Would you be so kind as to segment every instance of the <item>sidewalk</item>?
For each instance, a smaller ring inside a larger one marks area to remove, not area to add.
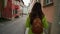
[[[0,23],[0,34],[24,34],[25,26],[25,21],[27,16],[25,14],[24,16],[16,19],[15,20],[2,23]]]

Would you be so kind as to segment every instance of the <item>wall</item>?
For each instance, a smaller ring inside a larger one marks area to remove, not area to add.
[[[6,5],[2,5],[4,6],[4,10],[2,12],[2,17],[5,18],[11,18],[12,16],[12,0],[7,0],[7,4]],[[5,2],[5,1],[4,0],[4,2]]]
[[[52,4],[48,6],[47,5],[44,7],[42,6],[46,3],[43,3],[46,1],[42,0],[41,0],[42,10],[45,15],[47,19],[50,23],[53,23],[54,19],[54,4]]]
[[[55,12],[54,17],[54,23],[52,23],[51,34],[60,34],[60,0],[54,0],[54,4],[55,10],[54,14]]]
[[[43,8],[43,11],[47,19],[50,23],[53,23],[54,19],[54,6],[52,4],[51,6],[47,6]]]

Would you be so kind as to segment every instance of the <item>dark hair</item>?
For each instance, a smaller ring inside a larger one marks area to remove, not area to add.
[[[44,15],[41,8],[41,4],[37,2],[36,2],[33,7],[31,12],[29,16],[30,18],[30,23],[32,24],[34,19],[38,16],[41,20],[42,20],[42,19]]]

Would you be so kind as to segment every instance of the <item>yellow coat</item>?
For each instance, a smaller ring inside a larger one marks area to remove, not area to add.
[[[29,16],[26,21],[26,28],[29,28],[28,34],[33,34],[32,30],[31,29],[30,20]],[[47,29],[48,28],[48,24],[45,17],[44,16],[42,20],[44,28]]]

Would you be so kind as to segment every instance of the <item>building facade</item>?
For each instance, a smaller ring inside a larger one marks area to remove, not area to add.
[[[1,0],[1,1],[4,1],[1,3],[3,7],[3,11],[2,8],[1,9],[2,11],[0,11],[0,17],[10,19],[17,17],[17,16],[20,16],[20,7],[21,7],[21,5],[20,2],[22,2],[23,5],[23,3],[22,0]],[[1,7],[1,6],[0,6]]]

